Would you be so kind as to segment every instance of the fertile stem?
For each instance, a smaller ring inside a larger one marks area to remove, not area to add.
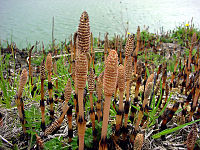
[[[99,150],[103,150],[107,149],[106,139],[107,131],[109,116],[110,106],[111,100],[111,96],[106,96],[105,94],[105,102],[104,106],[103,115],[104,116],[103,119],[102,128],[101,137],[101,141],[100,141],[101,143],[99,149]]]

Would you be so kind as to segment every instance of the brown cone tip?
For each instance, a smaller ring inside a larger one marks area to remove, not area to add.
[[[121,63],[118,68],[118,86],[120,91],[124,91],[125,87],[125,72],[124,67]]]
[[[133,71],[132,66],[132,60],[131,56],[129,56],[126,61],[125,66],[125,80],[127,81],[131,79],[132,71]]]
[[[20,98],[22,94],[24,87],[27,81],[28,73],[26,69],[23,69],[21,74],[19,83],[18,96]]]
[[[87,12],[85,10],[82,14],[80,19],[80,23],[78,29],[78,48],[80,51],[81,52],[88,52],[90,47],[90,32],[89,17]]]
[[[192,150],[193,149],[196,142],[198,132],[197,131],[197,124],[196,123],[192,125],[192,128],[190,132],[187,137],[187,142],[186,140],[187,144],[187,148],[190,150]]]
[[[44,135],[46,136],[50,134],[54,131],[59,127],[59,122],[57,120],[53,122],[50,127],[45,130]]]
[[[151,82],[153,82],[154,77],[154,73],[152,73],[148,78],[145,86],[146,86]]]
[[[65,88],[65,92],[64,95],[65,101],[68,101],[71,97],[72,88],[71,87],[71,81],[69,77],[67,84]]]
[[[146,84],[145,88],[146,86],[144,94],[144,98],[147,99],[150,95],[152,89],[153,83],[152,83],[154,78],[154,74],[151,74],[147,80]]]
[[[107,95],[111,96],[114,92],[116,88],[117,79],[118,73],[118,56],[116,51],[114,50],[112,50],[110,51],[105,63],[105,68],[103,82],[104,91],[105,95]]]
[[[99,74],[97,81],[101,83],[102,85],[103,83],[104,70],[103,72]]]
[[[76,61],[76,72],[77,84],[77,88],[81,89],[85,88],[87,76],[88,68],[87,59],[86,55],[82,53],[83,54],[80,54]]]
[[[125,55],[126,57],[131,56],[132,51],[133,53],[134,41],[134,36],[132,35],[130,35],[127,40],[126,42],[125,51]]]
[[[102,72],[98,77],[96,87],[97,96],[99,97],[100,95],[101,97],[103,85],[103,78],[104,72]]]
[[[52,57],[50,52],[47,56],[46,64],[46,68],[48,72],[51,72],[52,66]]]
[[[45,59],[42,60],[44,61],[42,61],[40,70],[41,80],[45,80],[46,79],[45,68]]]
[[[95,85],[94,76],[94,72],[92,68],[90,68],[90,70],[88,78],[88,88],[89,92],[93,92],[95,89]]]
[[[194,44],[195,43],[197,39],[196,33],[195,31],[192,37],[192,44]]]
[[[141,150],[142,148],[144,138],[143,134],[140,134],[138,133],[135,139],[134,144],[134,150]]]
[[[149,82],[145,89],[144,95],[144,99],[146,99],[150,96],[153,84],[152,83],[151,81],[150,84]]]
[[[137,41],[140,40],[140,27],[138,25],[137,32]]]

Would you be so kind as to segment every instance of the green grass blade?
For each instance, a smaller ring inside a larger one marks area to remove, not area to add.
[[[165,135],[176,131],[181,129],[182,128],[197,122],[200,121],[200,119],[194,121],[181,125],[177,126],[177,127],[170,129],[166,129],[163,131],[153,135],[152,138],[156,139],[162,137],[160,136]]]
[[[171,98],[172,94],[171,92],[169,97],[170,98],[168,98],[166,103],[161,112],[160,112],[158,117],[162,115],[164,112]]]
[[[147,76],[149,77],[150,75],[148,68],[146,67]]]

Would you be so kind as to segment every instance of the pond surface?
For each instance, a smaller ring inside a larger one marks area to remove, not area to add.
[[[119,34],[124,34],[128,23],[129,32],[136,32],[137,26],[141,26],[141,30],[144,26],[149,26],[149,31],[154,32],[160,32],[161,27],[163,27],[164,31],[171,30],[180,25],[189,21],[191,21],[192,17],[196,27],[200,26],[200,0],[0,0],[0,39],[3,40],[14,41],[19,48],[25,47],[29,44],[33,44],[37,41],[44,42],[46,45],[51,42],[52,36],[52,19],[54,16],[54,36],[57,42],[61,41],[68,40],[70,35],[74,33],[77,29],[81,13],[85,10],[88,12],[90,21],[91,30],[96,37],[100,32],[102,36],[105,32],[109,32],[110,36],[114,36],[114,33]]]

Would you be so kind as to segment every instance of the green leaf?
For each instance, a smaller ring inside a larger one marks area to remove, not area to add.
[[[150,75],[148,68],[146,67],[147,76],[149,77]]]
[[[152,138],[156,139],[162,137],[160,136],[165,135],[176,131],[181,129],[182,128],[197,122],[200,121],[200,119],[194,121],[181,125],[180,125],[177,127],[170,129],[166,129],[163,131],[153,135]]]
[[[159,114],[158,117],[162,115],[164,112],[171,98],[172,94],[171,92],[169,97],[170,98],[168,98],[166,103],[162,110]]]

